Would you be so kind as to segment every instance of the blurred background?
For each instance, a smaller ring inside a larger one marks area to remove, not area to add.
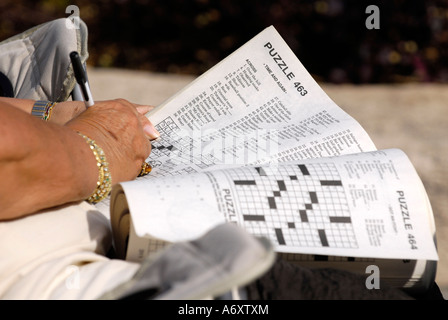
[[[112,67],[195,75],[201,74],[269,25],[273,24],[316,80],[331,83],[356,83],[448,82],[448,0],[413,1],[393,0],[378,1],[364,0],[279,0],[275,1],[195,0],[101,0],[97,1],[85,0],[72,1],[56,0],[0,0],[0,41],[36,25],[57,18],[70,16],[64,11],[69,4],[79,6],[81,20],[85,21],[89,29],[89,65],[99,67]],[[376,4],[380,10],[380,29],[366,29],[365,22],[367,18],[366,6]]]

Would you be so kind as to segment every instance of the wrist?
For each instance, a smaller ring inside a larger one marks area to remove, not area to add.
[[[31,114],[31,115],[36,117],[45,121],[49,121],[52,115],[56,102],[38,100],[36,101],[35,101],[32,107]]]
[[[64,101],[66,102],[61,102],[56,105],[53,109],[52,116],[50,122],[63,125],[65,124],[86,110],[84,102],[80,101]]]

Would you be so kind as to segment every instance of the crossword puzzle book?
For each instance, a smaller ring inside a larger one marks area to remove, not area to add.
[[[122,258],[138,261],[170,243],[197,238],[218,224],[227,222],[237,224],[252,234],[270,239],[279,255],[291,261],[310,266],[329,266],[348,270],[365,272],[367,265],[379,265],[382,278],[397,286],[422,286],[435,276],[437,256],[433,215],[423,184],[407,156],[399,149],[378,150],[362,127],[330,99],[312,78],[272,25],[263,31],[232,54],[147,115],[162,135],[153,143],[150,158],[153,170],[149,175],[114,186],[109,203],[99,205],[108,207],[117,252]]]

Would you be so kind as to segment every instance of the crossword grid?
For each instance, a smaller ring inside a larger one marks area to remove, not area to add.
[[[373,262],[376,260],[373,258],[347,257],[343,256],[332,256],[324,255],[304,254],[279,253],[277,254],[285,260],[293,262],[311,262],[319,261],[332,262]]]
[[[193,163],[200,168],[204,169],[219,161],[211,155],[203,155],[199,152],[193,152],[194,144],[200,143],[200,141],[195,141],[189,136],[183,136],[179,135],[180,128],[176,124],[170,116],[166,118],[154,127],[160,132],[160,138],[152,142],[152,149],[150,157],[150,164],[158,170],[158,174],[163,175],[176,175],[186,173],[191,173],[197,171],[190,165]],[[180,164],[187,166],[179,171],[174,169]]]
[[[230,170],[229,177],[233,182],[242,214],[241,222],[248,231],[256,235],[264,235],[276,241],[277,245],[309,247],[327,247],[354,248],[358,247],[352,225],[351,218],[341,181],[337,171],[332,163],[321,163],[317,164],[279,166],[274,172],[266,173],[264,168],[258,167],[249,172],[236,169]]]

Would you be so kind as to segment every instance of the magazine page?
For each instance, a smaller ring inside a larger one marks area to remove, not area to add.
[[[167,101],[147,115],[162,135],[154,144],[149,159],[154,171],[146,179],[162,176],[182,174],[201,171],[222,166],[239,166],[250,164],[329,156],[373,150],[375,146],[362,127],[355,120],[332,101],[310,75],[272,25],[255,37]]]
[[[183,241],[196,238],[219,223],[232,222],[243,227],[251,234],[269,237],[278,252],[329,255],[336,256],[434,260],[438,260],[434,240],[433,217],[420,179],[406,155],[398,148],[333,157],[309,159],[268,166],[246,167],[207,171],[200,173],[121,183],[120,187],[113,189],[112,198],[119,196],[126,199],[135,233],[140,237],[147,237],[169,242]],[[147,248],[137,248],[143,253]]]
[[[149,118],[161,134],[160,138],[152,142],[152,151],[147,161],[154,167],[150,174],[137,180],[151,179],[163,176],[172,176],[225,167],[236,167],[252,164],[279,162],[376,150],[374,144],[359,123],[333,102],[311,76],[272,25],[263,31],[232,54],[198,78],[174,96],[148,114]],[[97,209],[109,216],[110,198],[96,204]]]

